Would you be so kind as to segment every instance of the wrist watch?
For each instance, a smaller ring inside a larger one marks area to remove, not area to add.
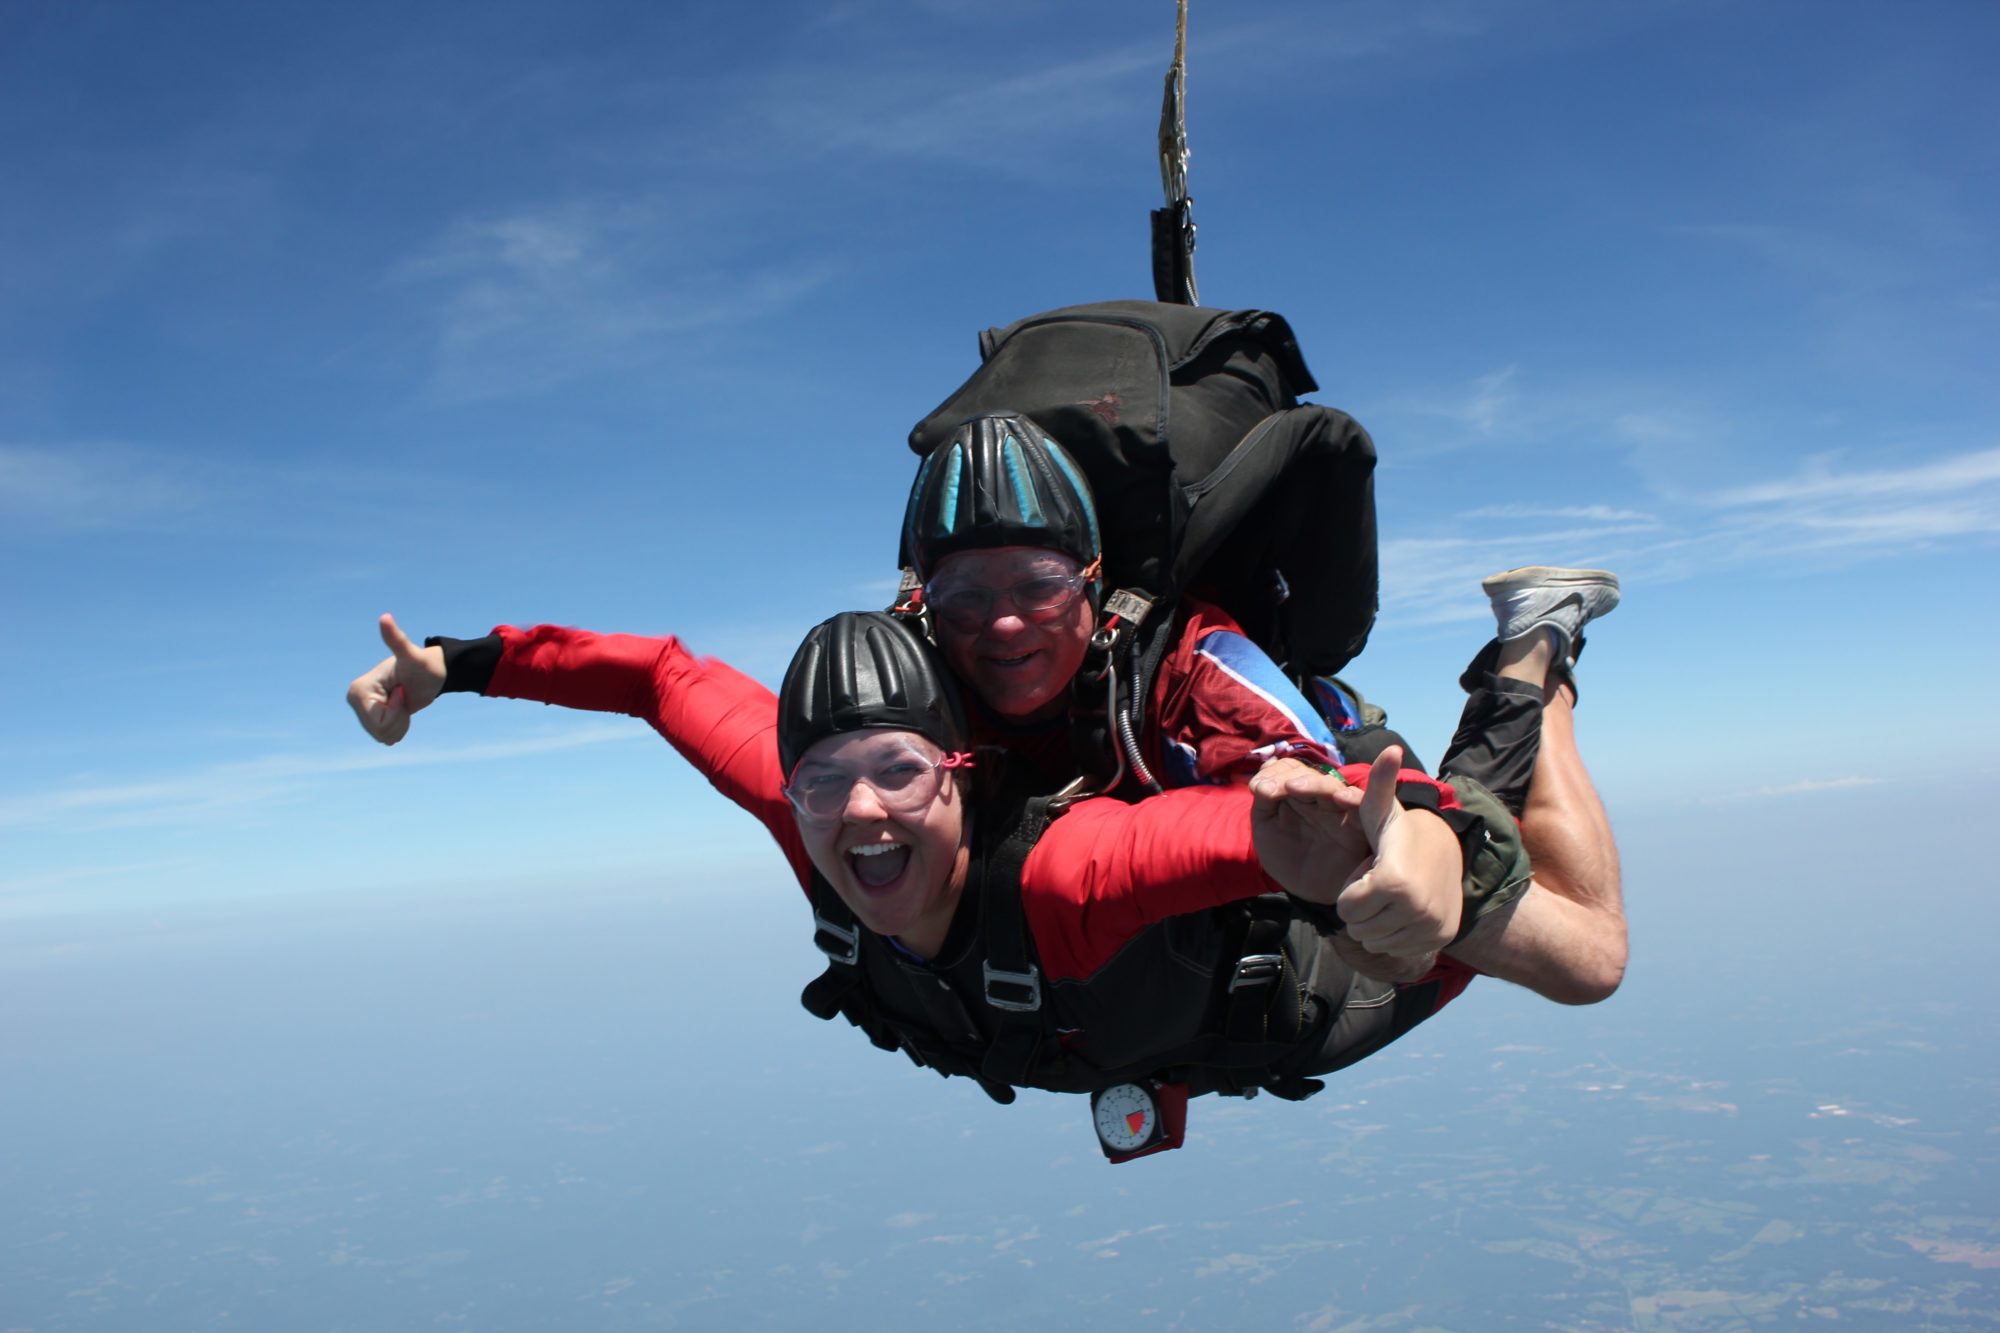
[[[1118,1084],[1091,1094],[1092,1117],[1102,1151],[1113,1165],[1180,1146],[1184,1138],[1188,1092],[1186,1083],[1167,1083],[1152,1079]]]

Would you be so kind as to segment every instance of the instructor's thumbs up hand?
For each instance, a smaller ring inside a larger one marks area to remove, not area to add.
[[[444,653],[442,647],[419,647],[404,634],[391,614],[383,614],[379,622],[381,636],[391,655],[349,684],[346,697],[364,730],[381,744],[394,745],[409,731],[410,715],[428,706],[440,693],[445,681]]]
[[[1405,810],[1396,800],[1396,784],[1403,756],[1402,747],[1390,746],[1372,764],[1364,797],[1353,815],[1373,851],[1339,892],[1335,904],[1350,941],[1371,953],[1409,959],[1428,955],[1450,943],[1458,931],[1462,909],[1463,855],[1456,836],[1444,821],[1427,810]]]

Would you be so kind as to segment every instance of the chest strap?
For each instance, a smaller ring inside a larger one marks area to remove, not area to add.
[[[975,856],[981,991],[995,1035],[989,1040],[945,974],[898,955],[889,955],[922,1021],[889,1013],[869,984],[863,952],[889,947],[868,934],[822,876],[814,875],[811,892],[815,921],[814,943],[828,958],[830,966],[801,993],[802,1006],[822,1020],[844,1015],[882,1049],[901,1049],[915,1062],[944,1074],[974,1077],[996,1102],[1014,1101],[1014,1086],[1038,1071],[1048,1075],[1047,1061],[1062,1062],[1058,1044],[1050,1040],[1052,1021],[1044,1009],[1042,978],[1021,902],[1021,876],[1025,861],[1052,818],[1046,798],[1027,801],[1007,837]]]
[[[978,928],[972,951],[978,958],[978,991],[974,991],[970,963],[955,968],[961,981],[895,951],[888,942],[864,930],[822,876],[813,876],[814,942],[830,965],[801,992],[801,1005],[824,1021],[843,1014],[882,1050],[902,1050],[915,1063],[945,1075],[972,1077],[998,1103],[1015,1101],[1015,1086],[1059,1081],[1066,1063],[1025,916],[1020,883],[1027,858],[1053,818],[1048,799],[1029,800],[1013,832],[974,858]],[[1294,911],[1283,897],[1269,894],[1217,909],[1227,933],[1216,1016],[1197,1058],[1215,1090],[1267,1090],[1287,1099],[1309,1095],[1321,1086],[1317,1081],[1273,1076],[1269,1065],[1308,1037],[1326,1015],[1305,990],[1289,933]],[[871,974],[896,985],[902,1012],[892,1012],[877,994]],[[987,1024],[983,1027],[972,1011],[983,1002]]]
[[[1024,863],[1051,821],[1048,798],[1030,799],[1009,835],[976,862],[979,878],[980,943],[985,952],[982,973],[983,995],[999,1026],[982,1064],[982,1077],[1003,1084],[1020,1084],[1043,1056],[1052,1022],[1043,1010],[1042,977],[1027,926],[1021,895]],[[1058,1061],[1060,1050],[1047,1044]]]

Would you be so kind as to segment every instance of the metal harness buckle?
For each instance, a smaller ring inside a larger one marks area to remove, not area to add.
[[[995,1008],[1016,1012],[1032,1012],[1038,1010],[1042,1002],[1039,967],[1031,962],[1027,971],[1019,972],[996,969],[988,960],[982,963],[986,1001]],[[995,991],[996,983],[1001,986],[1014,988],[1026,998],[1004,998]]]
[[[816,911],[814,915],[815,928],[813,943],[835,963],[852,966],[859,962],[859,928],[841,926],[828,920]]]
[[[1117,589],[1109,595],[1104,605],[1102,614],[1107,617],[1116,617],[1124,621],[1135,630],[1145,621],[1154,605],[1154,599],[1140,592],[1129,589]]]
[[[1282,974],[1284,959],[1281,953],[1264,953],[1243,956],[1237,963],[1227,989],[1232,993],[1243,987],[1268,985],[1277,980]]]

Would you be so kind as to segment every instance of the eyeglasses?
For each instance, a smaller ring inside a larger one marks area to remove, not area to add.
[[[961,631],[976,631],[990,621],[998,603],[1004,600],[1024,617],[1039,621],[1051,620],[1070,605],[1089,581],[1082,573],[1058,575],[1044,575],[1022,581],[1005,588],[949,586],[926,588],[926,603],[935,615],[952,628]]]
[[[801,771],[782,790],[801,818],[818,823],[831,823],[843,816],[855,784],[865,782],[885,810],[895,814],[911,814],[924,808],[940,793],[944,770],[971,766],[972,755],[955,753],[932,759],[910,749],[881,756],[868,765],[852,767],[817,762],[801,766]]]

